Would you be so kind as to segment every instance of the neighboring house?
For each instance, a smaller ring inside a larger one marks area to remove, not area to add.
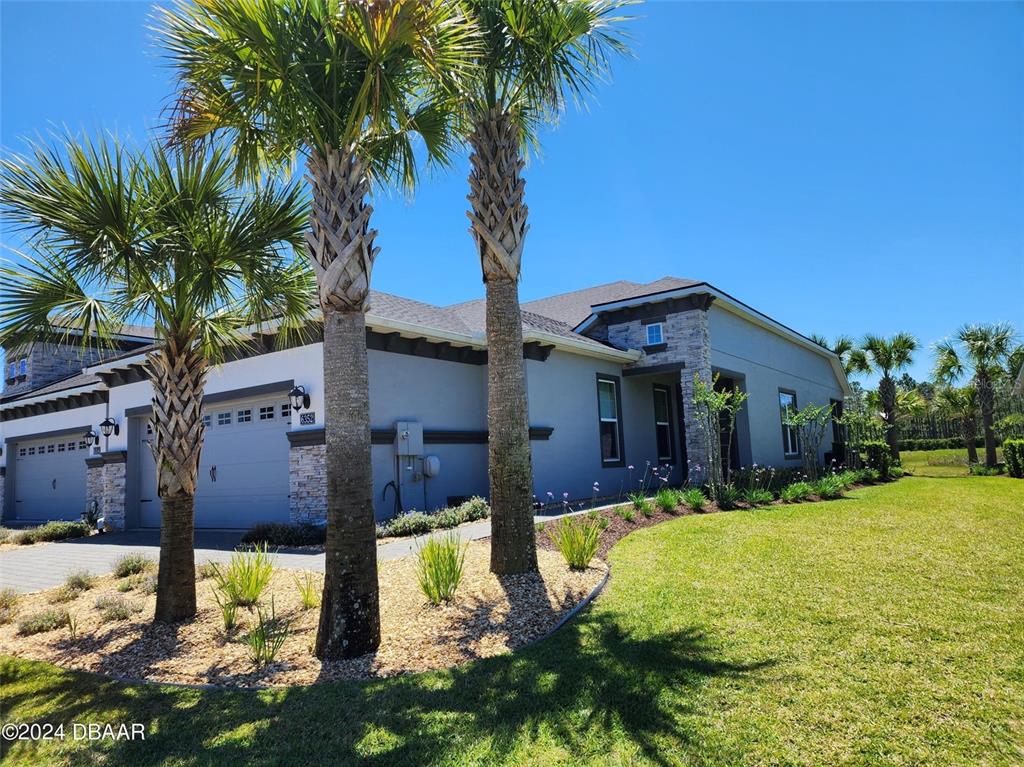
[[[621,281],[523,304],[524,355],[527,375],[535,493],[539,501],[590,498],[595,481],[602,495],[615,495],[638,483],[648,464],[669,467],[671,483],[678,484],[706,460],[700,436],[692,424],[692,382],[695,371],[743,389],[750,396],[738,420],[732,465],[799,466],[796,438],[782,423],[782,406],[840,402],[850,389],[836,355],[707,283],[668,277],[648,284]],[[6,385],[0,408],[4,464],[3,520],[20,522],[76,517],[95,500],[113,527],[159,527],[160,514],[150,442],[151,388],[141,371],[152,340],[139,328],[119,339],[120,350],[101,360],[74,347],[28,350]],[[486,347],[482,299],[443,308],[375,292],[367,315],[375,503],[379,520],[401,510],[435,508],[487,490]],[[323,520],[325,504],[322,342],[277,350],[265,328],[259,351],[216,367],[208,377],[204,409],[207,424],[196,504],[196,527],[243,528],[260,521]],[[82,435],[109,416],[117,422],[120,432],[90,445]],[[309,407],[293,410],[287,393],[299,384],[310,394]]]

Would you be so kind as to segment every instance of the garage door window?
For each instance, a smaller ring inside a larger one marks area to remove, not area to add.
[[[202,416],[202,422],[204,427],[211,427],[211,416],[207,414]]]
[[[230,412],[225,412],[221,413],[218,413],[217,422],[219,426],[230,425],[232,421],[232,417]]]
[[[237,423],[247,423],[252,421],[252,413],[251,409],[242,409],[237,412]]]
[[[291,418],[291,407],[290,403],[286,403],[281,406],[281,418]]]
[[[274,419],[275,415],[273,406],[268,406],[264,407],[259,407],[259,419],[262,421],[270,420]]]

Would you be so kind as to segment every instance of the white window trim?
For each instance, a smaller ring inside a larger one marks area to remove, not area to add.
[[[792,407],[794,410],[798,408],[796,391],[780,388],[778,393],[779,397],[780,418],[782,430],[783,450],[784,457],[788,459],[793,458],[798,458],[801,454],[800,450],[799,437],[796,431],[793,427],[786,424],[783,414],[783,410],[781,400],[781,395],[786,394],[792,396]],[[791,441],[795,449],[791,453],[788,448]]]
[[[657,345],[665,342],[664,323],[660,322],[652,323],[645,326],[646,338],[646,346]],[[651,340],[651,329],[658,328],[658,340]]]

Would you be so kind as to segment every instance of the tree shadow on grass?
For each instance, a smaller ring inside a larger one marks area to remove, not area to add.
[[[548,746],[573,755],[606,753],[624,738],[652,763],[669,764],[702,729],[695,702],[705,684],[718,677],[737,678],[757,671],[770,663],[736,664],[725,660],[711,639],[692,628],[640,637],[624,630],[613,612],[588,613],[548,639],[515,654],[486,659],[453,670],[360,683],[339,682],[258,692],[210,691],[122,685],[41,665],[3,663],[4,709],[33,708],[45,699],[49,720],[146,723],[146,741],[101,743],[111,764],[175,763],[228,765],[311,764],[422,765],[443,762],[466,763],[466,750],[485,742],[490,752],[478,758],[489,764],[502,762],[516,749],[542,737]],[[82,764],[96,756],[82,750]]]

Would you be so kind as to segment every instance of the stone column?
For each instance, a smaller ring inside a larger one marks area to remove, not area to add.
[[[693,399],[695,373],[709,386],[712,382],[707,306],[686,311],[676,315],[677,321],[673,330],[674,356],[684,364],[680,372],[680,382],[683,405],[683,416],[689,475],[689,480],[694,483],[702,483],[706,480],[708,459],[703,432],[697,424],[696,411]]]
[[[5,484],[6,480],[5,476],[6,474],[6,467],[0,467],[0,521],[4,521],[4,503],[6,488]]]
[[[103,461],[102,508],[105,521],[105,530],[123,530],[125,526],[127,451],[108,451],[102,454]]]
[[[288,438],[290,443],[289,460],[289,501],[290,521],[295,524],[324,522],[326,518],[327,488],[326,475],[326,448],[323,428],[288,432]]]
[[[85,459],[87,476],[86,489],[86,508],[90,507],[94,501],[97,505],[101,516],[103,514],[104,504],[104,462],[102,456],[90,456]]]

